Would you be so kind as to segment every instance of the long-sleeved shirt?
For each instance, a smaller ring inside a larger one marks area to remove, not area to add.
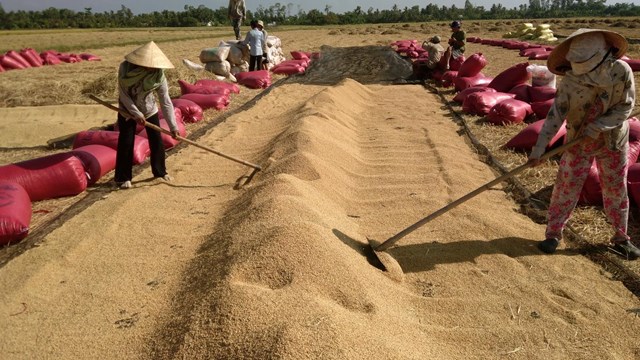
[[[245,18],[246,10],[245,1],[243,0],[231,0],[229,1],[228,10],[228,14],[229,18],[234,19]]]
[[[538,158],[544,153],[546,147],[551,139],[557,132],[566,118],[567,124],[566,143],[583,134],[589,125],[597,128],[604,138],[605,145],[611,150],[620,150],[628,140],[629,134],[629,125],[627,120],[633,109],[635,102],[635,85],[632,70],[627,63],[610,56],[597,69],[582,75],[576,75],[568,71],[559,86],[552,106],[549,111],[536,143],[532,150],[531,157]]]
[[[119,100],[120,106],[127,110],[130,114],[137,118],[142,117],[146,119],[152,116],[158,112],[157,101],[153,90],[145,94],[140,83],[128,88],[119,83]],[[160,85],[156,90],[159,96],[160,103],[162,112],[169,126],[171,131],[178,131],[173,104],[170,98],[168,85],[166,79]],[[123,73],[125,65],[122,63],[119,69],[119,73]]]
[[[425,42],[422,46],[423,49],[427,51],[428,56],[427,67],[430,69],[435,69],[440,61],[445,51],[445,49],[438,43]]]
[[[263,32],[256,28],[255,28],[248,32],[243,43],[250,45],[250,56],[263,56],[263,46],[266,42]]]

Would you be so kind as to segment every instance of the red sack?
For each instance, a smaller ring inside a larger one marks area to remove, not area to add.
[[[20,55],[29,63],[31,67],[39,67],[43,66],[43,64],[42,60],[39,56],[33,49],[28,48],[26,49],[21,50]]]
[[[471,55],[468,59],[463,62],[458,71],[458,77],[473,77],[479,74],[484,67],[488,64],[486,59],[482,53],[478,53]]]
[[[547,60],[550,54],[550,52],[546,51],[544,52],[539,52],[529,55],[528,58],[530,60]]]
[[[184,121],[183,120],[183,116],[181,111],[180,108],[174,106],[174,116],[177,124],[179,128],[180,126]],[[159,119],[164,119],[164,113],[161,111],[159,111],[158,114]],[[138,133],[140,130],[141,129],[137,129]]]
[[[297,51],[293,51],[292,50],[291,55],[295,60],[309,59],[311,58],[311,54],[309,52]]]
[[[101,61],[101,58],[95,55],[86,53],[81,53],[83,54],[79,54],[80,58],[85,61]]]
[[[191,101],[197,104],[204,110],[214,108],[217,110],[221,110],[227,107],[229,103],[229,97],[224,95],[214,94],[188,94],[180,96],[180,99],[186,99]]]
[[[305,68],[308,67],[310,60],[308,59],[303,59],[299,60],[285,60],[274,66],[274,68],[277,68],[281,66],[296,65],[300,66]]]
[[[509,93],[516,94],[515,99],[523,101],[529,103],[531,102],[530,99],[529,89],[531,88],[531,85],[527,84],[519,84],[512,88],[509,92]]]
[[[465,100],[463,104],[463,111],[471,114],[483,116],[488,114],[491,108],[497,104],[507,99],[513,99],[516,95],[502,92],[476,92],[469,95]]]
[[[111,148],[117,150],[118,139],[119,133],[115,131],[82,131],[76,135],[73,145],[73,149],[88,145],[95,144],[103,145]],[[134,152],[133,163],[137,165],[143,163],[150,154],[149,144],[147,139],[136,135],[134,142]]]
[[[187,82],[182,80],[178,80],[182,95],[194,93],[197,94],[216,94],[228,96],[230,93],[230,89],[223,87],[216,87],[201,85],[193,85]]]
[[[5,71],[6,70],[2,67],[1,62],[0,60],[0,73]],[[0,57],[2,57],[1,55]]]
[[[495,92],[495,89],[489,88],[485,86],[473,86],[465,89],[461,91],[454,96],[453,101],[457,102],[462,104],[467,97],[469,95],[476,92],[482,92],[484,91]]]
[[[462,55],[457,58],[450,57],[452,58],[449,61],[449,69],[453,71],[458,71],[463,63],[465,62],[465,58],[464,55]]]
[[[461,91],[465,89],[470,87],[481,86],[487,86],[492,80],[492,78],[487,77],[481,73],[478,73],[477,75],[470,77],[461,77],[459,76],[454,79],[454,87],[456,92]]]
[[[521,131],[508,142],[505,147],[513,150],[530,152],[533,146],[535,145],[545,120],[539,120],[529,125]],[[547,149],[552,147],[566,135],[566,125],[564,122],[559,130],[549,143]]]
[[[201,79],[196,81],[195,85],[201,86],[220,87],[229,89],[230,93],[234,93],[236,94],[240,93],[240,87],[237,85],[233,83],[223,81],[207,79]]]
[[[526,117],[532,114],[533,112],[530,104],[516,99],[506,99],[492,107],[487,116],[488,121],[492,124],[497,125],[502,125],[522,123]]]
[[[235,75],[238,83],[253,89],[268,88],[271,84],[271,79],[270,72],[266,70],[257,70],[259,71],[245,72],[240,72]]]
[[[77,63],[78,61],[78,60],[75,56],[69,55],[60,55],[59,54],[58,59],[65,63]]]
[[[556,92],[556,88],[545,86],[533,86],[528,89],[529,91],[530,102],[540,102],[549,100],[555,98]]]
[[[638,59],[626,59],[622,60],[625,61],[631,68],[633,72],[635,72],[640,71],[640,60]]]
[[[104,145],[93,144],[79,147],[71,151],[73,155],[80,159],[88,176],[88,185],[91,185],[95,183],[103,176],[115,168],[116,160],[116,150]]]
[[[44,53],[40,55],[42,59],[44,64],[47,65],[56,65],[62,63],[62,61],[56,55],[49,53]]]
[[[195,123],[201,121],[203,117],[203,110],[199,105],[192,101],[185,99],[172,99],[173,107],[180,109],[182,116],[183,121],[187,123]]]
[[[6,181],[0,181],[0,245],[5,245],[18,242],[27,236],[29,229],[32,213],[31,201],[27,192],[22,186],[14,182]]]
[[[13,50],[11,50],[6,52],[5,56],[13,59],[17,62],[21,64],[24,68],[30,68],[31,66],[29,62],[17,52]]]
[[[631,163],[628,169],[627,184],[628,194],[629,192],[629,197],[633,202],[636,206],[640,206],[640,163]]]
[[[82,162],[77,158],[68,152],[66,153],[61,153],[25,161],[0,167],[0,180],[12,181],[21,185],[29,195],[32,202],[35,201],[79,194],[85,190],[87,186],[87,177]]]
[[[532,109],[536,115],[537,119],[544,119],[546,118],[549,111],[554,102],[554,99],[550,99],[545,101],[539,102],[532,102],[531,105]]]
[[[25,66],[20,62],[16,60],[12,57],[6,56],[0,56],[0,65],[1,65],[7,70],[14,70],[25,69]]]
[[[534,55],[538,53],[545,53],[547,52],[546,49],[539,47],[531,47],[531,44],[528,48],[522,49],[519,53],[520,56],[525,57],[530,57],[528,56]]]
[[[450,87],[452,86],[454,81],[457,76],[457,71],[449,70],[444,73],[441,79],[443,88],[444,87]]]
[[[630,143],[635,142],[640,140],[640,119],[639,121],[637,117],[632,117],[628,119],[629,121],[629,141]]]
[[[488,86],[493,88],[500,92],[507,92],[517,85],[520,84],[525,83],[531,78],[531,73],[526,70],[526,67],[530,64],[526,61],[525,63],[517,64],[505,70],[496,76]]]
[[[180,141],[176,139],[173,139],[169,134],[161,133],[162,142],[163,142],[165,149],[169,149],[174,147],[178,145]],[[182,122],[177,122],[179,135],[183,137],[186,136],[186,130]],[[160,127],[166,130],[170,130],[168,123],[165,119],[160,119]],[[148,133],[147,135],[148,128],[145,129],[137,134],[137,135],[146,139],[148,139]]]
[[[278,66],[271,69],[272,72],[276,74],[285,75],[305,74],[305,68],[301,66],[293,64],[292,65],[282,66]]]
[[[578,199],[578,204],[583,205],[591,205],[598,206],[603,204],[602,192],[598,169],[594,159],[590,168],[589,173],[586,179]]]

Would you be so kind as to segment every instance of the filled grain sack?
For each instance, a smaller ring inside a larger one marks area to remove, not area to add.
[[[172,99],[173,107],[180,109],[182,116],[183,121],[186,123],[195,123],[201,121],[203,117],[203,109],[199,105],[192,101],[185,99],[181,99]]]
[[[291,51],[290,53],[293,59],[298,60],[307,59],[307,60],[311,58],[311,54],[310,52],[300,51]]]
[[[530,103],[538,102],[542,102],[550,100],[555,99],[556,93],[556,88],[552,87],[538,86],[533,86],[528,89],[529,91]]]
[[[499,92],[476,92],[471,94],[464,100],[463,107],[463,111],[470,114],[484,116],[488,114],[492,107],[501,102],[508,99],[512,99],[516,96],[514,94]]]
[[[7,55],[3,55],[1,56],[0,57],[0,65],[4,68],[8,70],[17,70],[24,69],[26,68],[22,62],[18,61],[12,57],[6,56]]]
[[[554,102],[554,99],[544,100],[546,101],[536,102],[531,102],[531,106],[538,119],[542,119],[546,118],[548,113]]]
[[[201,79],[196,81],[195,85],[207,86],[216,87],[221,87],[229,89],[230,93],[234,93],[236,94],[240,93],[240,88],[237,84],[231,83],[225,81],[206,79]]]
[[[479,74],[484,67],[488,64],[486,59],[482,53],[477,53],[472,55],[467,59],[463,62],[458,71],[458,77],[473,77]]]
[[[481,92],[486,91],[495,92],[495,89],[486,87],[487,86],[472,86],[474,87],[469,87],[461,91],[454,96],[453,101],[462,104],[467,97],[471,94],[477,92]]]
[[[495,89],[499,92],[507,92],[517,85],[519,84],[526,83],[530,79],[531,75],[526,69],[529,64],[528,62],[517,64],[505,70],[496,76],[491,82],[488,86]]]
[[[221,110],[227,107],[229,103],[229,96],[222,95],[218,94],[192,94],[181,95],[180,99],[186,99],[191,101],[197,104],[204,110],[208,109],[213,108],[217,110]]]
[[[18,242],[28,235],[32,212],[31,201],[27,192],[20,184],[10,181],[0,180],[0,246]]]
[[[305,74],[305,67],[299,65],[293,64],[289,64],[291,65],[277,66],[272,68],[271,71],[276,74],[287,75]]]
[[[104,145],[94,144],[79,147],[71,151],[72,154],[81,160],[88,177],[88,185],[92,185],[95,183],[106,174],[115,168],[116,158],[116,150]]]
[[[215,74],[218,75],[222,76],[226,78],[230,76],[231,74],[231,65],[228,61],[224,60],[226,61],[214,62],[209,62],[205,63],[205,70]]]
[[[191,84],[183,80],[178,80],[178,83],[181,90],[182,95],[193,93],[200,94],[212,94],[229,95],[230,91],[228,88],[224,87],[213,86],[201,85],[197,85]]]
[[[170,149],[178,145],[180,141],[165,133],[161,133],[162,142],[163,142],[165,149]],[[186,137],[186,129],[182,121],[177,121],[178,130],[178,134],[182,137]],[[161,128],[167,131],[170,131],[170,128],[165,118],[160,118],[159,123]],[[148,129],[144,129],[136,135],[144,138],[148,140],[148,135],[147,133]]]
[[[221,46],[217,47],[211,48],[206,48],[201,51],[199,58],[202,63],[215,62],[219,62],[226,61],[228,56],[230,52],[230,46]]]
[[[44,64],[38,53],[33,49],[31,48],[25,48],[20,51],[20,55],[29,63],[31,67],[40,67],[44,65]]]
[[[640,207],[640,163],[634,163],[629,165],[628,171],[627,182],[627,186],[629,197],[631,201],[636,207]]]
[[[488,122],[495,125],[499,125],[518,124],[524,122],[525,118],[526,118],[533,113],[530,104],[520,100],[514,99],[506,99],[497,104],[492,107],[487,115]]]
[[[545,120],[543,119],[535,122],[529,125],[508,141],[504,148],[506,148],[518,151],[523,151],[530,152],[533,146],[535,146],[537,140]],[[560,141],[563,139],[566,133],[566,123],[563,123],[560,129],[548,144],[547,149],[554,147]]]
[[[253,89],[268,88],[271,84],[271,77],[269,71],[265,70],[261,70],[257,71],[238,73],[236,76],[238,83]]]
[[[100,131],[83,131],[77,134],[74,140],[73,149],[88,145],[94,144],[103,145],[111,148],[117,150],[119,132],[115,131],[98,130]],[[137,165],[143,163],[150,154],[149,144],[147,139],[140,136],[136,135],[134,139],[134,152],[133,163]]]
[[[29,160],[0,167],[0,180],[14,182],[20,184],[27,192],[31,201],[36,201],[61,197],[77,195],[86,189],[88,182],[87,175],[81,160],[69,152],[65,152]]]
[[[468,77],[460,77],[458,72],[458,76],[454,80],[454,88],[456,92],[458,92],[470,87],[481,86],[486,86],[494,79],[487,77],[483,74],[479,73],[474,76]]]
[[[531,102],[530,99],[529,89],[531,88],[531,85],[524,83],[523,84],[519,84],[515,86],[510,90],[508,92],[513,94],[515,95],[515,99],[529,103]]]
[[[58,56],[50,53],[45,53],[40,55],[45,65],[54,65],[61,64],[63,60],[60,60]]]
[[[10,57],[23,66],[23,68],[28,68],[32,67],[28,61],[21,55],[17,51],[13,50],[10,50],[5,53],[5,57]]]
[[[454,83],[455,78],[457,77],[458,73],[457,71],[449,70],[443,74],[441,80],[442,84],[442,87],[451,87]]]

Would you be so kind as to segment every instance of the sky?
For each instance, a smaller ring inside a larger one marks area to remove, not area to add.
[[[228,0],[123,0],[0,0],[5,11],[30,10],[42,10],[50,7],[70,9],[76,11],[82,11],[86,8],[91,8],[93,12],[116,11],[123,5],[132,10],[134,14],[165,10],[182,11],[185,5],[198,6],[202,4],[214,9],[228,5]],[[298,11],[298,5],[303,11],[308,11],[314,8],[323,11],[328,4],[332,12],[341,13],[354,10],[358,5],[366,12],[371,6],[375,9],[391,9],[394,4],[401,8],[410,7],[417,5],[423,8],[429,3],[423,0],[296,0],[277,0],[261,1],[245,0],[248,10],[255,11],[260,4],[266,8],[278,2],[283,5],[293,4],[294,13]],[[528,0],[470,0],[474,6],[484,6],[488,9],[493,4],[501,4],[507,8],[517,7],[521,4],[528,3]],[[454,4],[460,8],[464,7],[465,0],[434,0],[434,4],[449,7]],[[633,3],[640,6],[640,0],[607,0],[606,4],[625,3]]]

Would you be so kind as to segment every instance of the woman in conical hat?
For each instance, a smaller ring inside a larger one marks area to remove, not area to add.
[[[136,127],[136,123],[144,124],[145,121],[155,125],[159,126],[159,116],[155,93],[157,93],[159,98],[162,112],[169,126],[174,139],[178,134],[178,130],[173,105],[169,96],[168,84],[163,70],[175,67],[155,43],[151,41],[128,54],[120,65],[118,74],[119,92],[119,107],[133,116],[127,119],[119,113],[118,118],[119,136],[116,161],[115,178],[116,184],[122,188],[131,188],[134,143]],[[151,152],[150,157],[151,168],[154,176],[169,181],[170,179],[165,168],[165,152],[160,132],[146,127],[147,135]]]
[[[626,181],[629,128],[628,119],[635,105],[635,90],[634,77],[630,66],[619,58],[623,56],[628,46],[626,39],[615,32],[593,29],[580,29],[573,33],[562,43],[554,48],[548,59],[547,66],[553,73],[564,76],[558,88],[553,105],[549,111],[536,144],[529,157],[530,164],[538,165],[541,157],[550,141],[566,119],[566,142],[581,137],[582,141],[566,151],[562,156],[550,203],[545,240],[539,243],[539,248],[546,253],[553,253],[562,238],[562,232],[577,202],[584,183],[594,159],[598,167],[604,202],[604,210],[613,228],[612,247],[629,260],[640,257],[640,251],[630,240],[627,231],[629,204]]]

